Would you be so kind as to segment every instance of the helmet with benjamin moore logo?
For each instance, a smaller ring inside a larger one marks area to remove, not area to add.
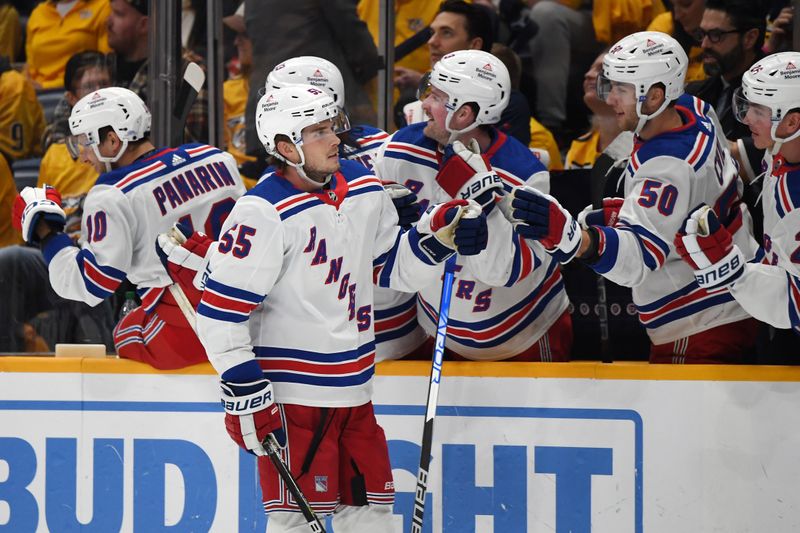
[[[777,153],[781,144],[800,136],[800,130],[785,138],[778,138],[776,132],[778,126],[789,111],[800,111],[800,52],[782,52],[765,57],[753,65],[742,77],[742,86],[734,92],[733,106],[736,117],[742,123],[749,111],[754,120],[760,118],[771,121],[771,135],[776,144],[772,153]]]
[[[151,115],[141,98],[129,89],[118,87],[108,87],[99,89],[87,95],[77,102],[72,109],[69,121],[69,126],[75,143],[85,146],[91,146],[99,161],[109,164],[117,161],[125,151],[129,142],[133,142],[146,138],[151,126]],[[122,147],[114,157],[101,157],[98,148],[100,130],[110,126],[122,142]]]
[[[305,163],[305,157],[302,150],[303,137],[302,132],[304,128],[329,120],[334,120],[334,130],[337,131],[343,127],[342,120],[346,120],[328,93],[315,87],[298,85],[271,90],[263,95],[257,104],[256,117],[256,130],[259,138],[268,153],[300,169]],[[301,159],[300,164],[293,164],[278,153],[276,139],[278,135],[286,136],[297,146]]]
[[[495,124],[499,122],[502,113],[508,104],[510,96],[510,77],[507,69],[500,59],[489,53],[478,50],[460,50],[445,56],[435,64],[431,72],[423,77],[418,92],[418,97],[423,100],[429,93],[432,86],[448,95],[446,127],[452,134],[461,134],[483,124]],[[450,121],[452,116],[461,106],[468,103],[475,103],[478,107],[477,119],[470,126],[458,131],[450,130]]]
[[[615,44],[603,58],[602,74],[597,79],[597,93],[601,100],[606,101],[611,91],[612,82],[633,85],[636,102],[636,110],[639,120],[635,133],[639,133],[646,122],[663,112],[671,102],[679,98],[684,92],[684,85],[688,64],[688,57],[679,43],[673,37],[661,32],[645,31],[629,35]],[[657,110],[648,115],[644,115],[641,108],[649,89],[656,84],[662,84],[665,89],[665,100]]]
[[[344,110],[345,104],[345,93],[343,79],[339,70],[333,63],[323,58],[312,56],[300,56],[289,59],[278,65],[268,74],[265,86],[265,91],[296,85],[310,85],[327,91],[339,108]]]

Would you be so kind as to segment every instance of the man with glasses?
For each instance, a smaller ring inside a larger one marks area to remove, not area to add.
[[[634,149],[623,175],[626,196],[615,222],[596,213],[596,224],[580,230],[572,216],[553,198],[526,187],[515,189],[503,210],[520,235],[539,242],[563,263],[577,256],[602,276],[620,285],[632,287],[633,300],[652,343],[649,361],[656,363],[737,363],[750,354],[757,325],[718,283],[699,283],[692,269],[683,264],[672,242],[690,210],[702,202],[714,207],[748,261],[758,247],[750,235],[750,214],[739,200],[741,183],[711,105],[683,93],[688,58],[677,40],[661,32],[639,32],[620,40],[604,57],[602,74],[598,79],[598,96],[613,108],[620,128],[636,134]]]
[[[749,135],[749,129],[735,119],[731,104],[733,91],[740,86],[742,76],[753,63],[762,57],[761,48],[764,43],[766,20],[766,12],[760,1],[746,0],[707,0],[701,24],[692,34],[702,50],[703,69],[709,77],[705,80],[692,83],[687,86],[686,92],[704,100],[714,107],[726,138],[733,140]]]
[[[800,243],[797,238],[800,222],[800,98],[800,52],[784,52],[763,58],[744,74],[740,89],[735,93],[733,105],[736,116],[751,132],[754,145],[761,150],[767,150],[764,160],[766,169],[762,189],[764,240],[762,261],[747,263],[741,249],[733,243],[728,228],[719,223],[715,212],[703,205],[691,213],[685,224],[686,231],[676,237],[676,245],[682,257],[700,279],[712,272],[730,271],[723,285],[743,308],[756,318],[776,328],[783,334],[772,338],[773,357],[779,354],[783,356],[777,363],[796,364],[800,337],[790,334],[789,329],[800,334]]]

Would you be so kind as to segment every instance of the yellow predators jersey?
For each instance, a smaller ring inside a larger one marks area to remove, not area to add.
[[[110,12],[110,3],[106,0],[78,0],[71,10],[62,18],[52,1],[41,2],[32,12],[27,25],[26,49],[28,72],[32,80],[44,89],[63,87],[64,72],[67,61],[76,53],[88,50],[95,50],[105,53],[110,51],[108,44],[106,22]]]
[[[440,5],[439,1],[421,0],[395,0],[395,45],[399,45],[430,24],[435,17]],[[358,15],[366,24],[377,46],[379,31],[378,27],[379,9],[379,0],[361,0],[358,4]],[[427,72],[430,68],[430,59],[427,45],[423,44],[405,57],[396,62],[396,65],[412,69],[421,72]]]
[[[24,75],[14,70],[10,70],[0,74],[0,152],[12,159],[21,159],[41,155],[40,142],[45,126],[44,114],[36,96],[34,88]]]
[[[565,168],[570,169],[581,169],[592,168],[598,156],[599,131],[592,130],[584,135],[572,141],[571,145],[566,156]]]
[[[72,159],[64,143],[52,143],[42,159],[37,186],[42,188],[45,184],[55,187],[60,193],[62,197],[62,205],[67,218],[65,231],[77,239],[80,229],[83,201],[87,193],[95,183],[98,175],[93,166]]]
[[[644,30],[655,18],[666,11],[662,0],[594,0],[592,7],[592,19],[597,40],[604,43],[611,44],[632,33]],[[659,30],[671,34],[671,31]]]
[[[22,243],[21,233],[13,228],[11,224],[12,217],[11,216],[13,206],[17,193],[16,185],[9,165],[5,158],[0,153],[0,247]]]

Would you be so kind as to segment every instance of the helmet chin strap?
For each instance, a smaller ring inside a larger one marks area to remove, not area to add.
[[[122,143],[120,149],[115,156],[111,157],[106,157],[101,155],[98,147],[98,143],[92,144],[92,149],[95,155],[99,162],[103,163],[105,168],[105,172],[109,172],[112,170],[111,163],[117,162],[122,156],[126,150],[128,145],[128,140],[126,139],[121,141]]]
[[[639,118],[636,128],[633,133],[638,136],[639,134],[649,120],[656,117],[662,113],[668,106],[670,102],[665,98],[660,107],[654,112],[649,115],[644,115],[642,112],[642,101],[638,101],[636,105],[636,111]]]
[[[454,130],[450,128],[451,120],[455,111],[448,111],[446,118],[446,129],[450,134],[448,138],[447,145],[452,144],[459,136],[472,130],[478,127],[479,125],[478,121],[476,120],[466,127],[459,130]]]
[[[316,181],[308,177],[304,170],[305,160],[304,153],[300,145],[294,144],[300,156],[300,163],[295,163],[280,155],[275,154],[281,159],[294,168],[302,180],[308,184],[316,188],[320,188],[328,184],[331,179],[331,174],[327,175],[325,179],[322,183]]]
[[[778,122],[774,122],[771,128],[771,137],[775,142],[771,149],[771,153],[773,156],[777,154],[784,143],[795,139],[800,136],[800,128],[797,131],[785,138],[781,138],[777,136],[777,128],[781,122],[779,120]]]

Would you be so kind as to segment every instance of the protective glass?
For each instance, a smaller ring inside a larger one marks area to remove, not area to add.
[[[754,125],[758,123],[764,125],[771,124],[772,120],[772,112],[770,108],[761,104],[750,102],[743,94],[741,87],[734,90],[732,105],[735,118],[740,122],[744,123],[746,117],[749,117],[750,124]]]
[[[607,78],[601,72],[597,78],[596,92],[599,99],[607,104],[609,98],[612,94],[624,104],[633,104],[636,102],[635,93],[635,88],[633,84],[613,81]]]
[[[333,119],[327,120],[309,127],[303,129],[302,134],[302,143],[307,144],[325,140],[346,132],[350,129],[349,119],[346,113],[340,111]]]
[[[433,87],[430,81],[431,77],[431,72],[429,71],[423,75],[418,86],[416,96],[419,101],[424,101],[431,93]]]
[[[70,135],[66,137],[65,142],[66,146],[71,157],[76,160],[80,157],[81,149],[90,147],[93,143],[90,139],[88,134],[84,133],[77,135]]]

